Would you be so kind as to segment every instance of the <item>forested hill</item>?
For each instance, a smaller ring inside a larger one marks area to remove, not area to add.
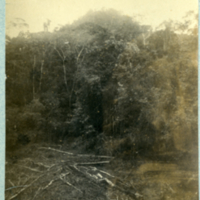
[[[179,151],[186,153],[194,153],[197,149],[197,28],[190,29],[186,24],[176,24],[172,21],[164,22],[159,30],[152,31],[151,26],[142,25],[131,18],[123,15],[113,10],[90,12],[72,24],[64,26],[51,33],[47,32],[21,34],[15,38],[7,38],[6,51],[6,98],[7,150],[11,151],[26,144],[45,142],[67,144],[73,140],[73,148],[80,148],[85,151],[93,151],[98,154],[117,155],[130,155],[134,157],[166,153],[175,153]]]

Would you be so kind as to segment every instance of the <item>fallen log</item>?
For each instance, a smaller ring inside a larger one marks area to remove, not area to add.
[[[81,163],[76,163],[76,165],[95,165],[104,164],[108,164],[111,162],[109,161],[98,161],[100,162],[95,162]]]

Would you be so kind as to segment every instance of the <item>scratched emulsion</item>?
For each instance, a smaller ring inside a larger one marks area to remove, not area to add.
[[[6,96],[7,100],[6,115],[7,130],[6,149],[6,188],[5,195],[7,200],[42,199],[70,200],[74,199],[97,200],[129,200],[133,199],[148,200],[198,200],[198,138],[197,115],[198,104],[197,97],[197,15],[193,12],[189,12],[185,17],[186,21],[179,22],[171,21],[165,21],[155,30],[150,26],[112,9],[103,9],[99,11],[91,11],[71,24],[64,25],[50,33],[49,28],[51,21],[47,20],[43,25],[43,31],[35,33],[21,32],[15,39],[7,36],[6,51]],[[17,19],[12,24],[18,26],[28,26],[23,19]]]

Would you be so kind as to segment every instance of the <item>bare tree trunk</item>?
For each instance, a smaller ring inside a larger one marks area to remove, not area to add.
[[[66,67],[64,63],[66,58],[66,57],[63,52],[61,48],[61,51],[63,55],[61,55],[61,54],[57,49],[55,46],[54,49],[55,49],[62,60],[63,64],[64,80],[64,82],[66,86],[67,90],[68,90],[67,84],[66,73]]]
[[[40,79],[39,90],[41,93],[41,88],[42,80],[42,76],[43,70],[44,60],[42,60],[41,63],[41,74]]]
[[[64,63],[64,60],[63,62],[63,66],[64,78],[64,82],[66,86],[67,89],[67,85],[66,72],[66,67]]]
[[[77,66],[73,80],[73,83],[72,88],[70,93],[69,102],[69,107],[71,111],[71,103],[74,89],[76,82],[76,75],[79,69],[78,65],[79,63],[79,58],[81,54],[84,49],[84,48],[83,46],[79,53],[77,57]]]
[[[33,101],[35,98],[35,82],[34,84],[35,80],[35,76],[34,72],[35,74],[36,60],[36,55],[34,55],[34,59],[33,68]]]

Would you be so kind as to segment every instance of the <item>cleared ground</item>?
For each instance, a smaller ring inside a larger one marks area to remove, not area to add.
[[[150,161],[142,159],[135,160],[131,159],[116,158],[109,156],[89,154],[81,154],[60,145],[49,145],[45,144],[41,145],[31,144],[21,148],[13,154],[8,153],[6,161],[6,188],[5,195],[7,200],[15,199],[16,200],[39,200],[43,199],[62,200],[80,199],[97,200],[128,200],[132,199],[155,200],[198,200],[198,174],[197,165],[195,159],[181,158],[179,162],[165,161]]]

